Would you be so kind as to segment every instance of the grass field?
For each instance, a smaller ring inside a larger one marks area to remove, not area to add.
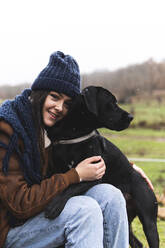
[[[133,114],[135,118],[132,124],[132,126],[148,127],[151,128],[157,129],[159,130],[160,128],[165,129],[165,112],[164,110],[165,102],[161,103],[161,104],[155,101],[146,101],[137,103],[135,103],[127,105],[123,105],[120,107],[122,107]]]
[[[105,129],[100,129],[101,134],[107,138],[116,145],[124,152],[127,157],[146,158],[160,158],[165,159],[165,130],[159,130],[161,131],[151,129],[129,128],[121,132],[116,132]],[[165,188],[165,162],[136,162],[136,165],[142,168],[147,175],[151,180],[154,186],[154,190],[156,194],[161,194]],[[145,245],[147,248],[147,242],[144,235],[141,224],[137,217],[133,223],[133,229],[135,234]],[[158,219],[158,228],[160,239],[160,248],[165,248],[165,221]]]
[[[165,130],[162,130],[158,131],[158,130],[134,128],[135,129],[127,128],[129,129],[119,132],[117,132],[111,131],[107,129],[102,129],[99,131],[103,134],[119,147],[128,157],[153,158],[165,158]]]

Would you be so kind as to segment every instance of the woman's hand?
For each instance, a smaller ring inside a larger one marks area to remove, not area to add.
[[[145,179],[149,186],[151,190],[154,190],[154,188],[150,180],[146,175],[142,169],[137,166],[133,163],[130,162],[130,163],[135,170],[140,173],[143,178]]]
[[[91,181],[99,179],[101,179],[105,173],[106,167],[104,161],[101,156],[94,156],[89,158],[88,158],[80,162],[75,168],[80,178],[80,181]]]

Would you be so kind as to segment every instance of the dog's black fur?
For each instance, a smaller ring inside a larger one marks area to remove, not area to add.
[[[49,129],[48,135],[52,142],[51,144],[53,160],[57,167],[52,166],[52,170],[48,172],[50,176],[54,173],[65,173],[71,166],[75,167],[79,162],[88,157],[96,155],[101,155],[105,161],[106,167],[106,172],[102,179],[94,182],[80,182],[82,183],[72,185],[60,194],[56,196],[54,200],[49,204],[45,211],[45,216],[51,219],[57,217],[63,209],[68,199],[73,196],[82,194],[90,188],[100,182],[112,184],[121,190],[126,199],[130,234],[129,240],[131,246],[136,248],[143,247],[142,243],[135,237],[131,229],[131,223],[136,216],[138,216],[141,222],[150,248],[159,248],[159,240],[157,228],[157,201],[153,191],[149,187],[144,179],[139,173],[134,170],[125,156],[115,145],[100,135],[98,131],[94,136],[84,141],[74,144],[58,144],[58,140],[65,139],[71,139],[83,136],[98,128],[105,127],[109,129],[119,131],[127,128],[133,118],[129,113],[121,109],[117,104],[116,98],[107,90],[100,87],[91,86],[84,89],[82,93],[74,102],[69,114],[60,122],[55,125],[55,127]]]

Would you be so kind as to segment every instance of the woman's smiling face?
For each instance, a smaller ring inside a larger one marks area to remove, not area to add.
[[[70,106],[72,102],[72,99],[68,96],[62,93],[54,92],[56,91],[51,91],[46,98],[43,107],[43,113],[42,111],[43,117],[43,121],[44,125],[49,127],[53,126],[56,122],[62,119],[68,112]]]

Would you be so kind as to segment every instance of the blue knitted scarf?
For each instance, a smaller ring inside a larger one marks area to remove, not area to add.
[[[11,136],[9,144],[7,145],[0,141],[0,146],[6,149],[6,153],[4,158],[2,167],[4,174],[7,174],[9,165],[9,159],[13,152],[15,152],[18,154],[21,168],[23,172],[25,180],[26,180],[29,186],[35,183],[40,183],[41,181],[40,155],[38,150],[36,132],[34,125],[34,122],[32,116],[31,101],[30,103],[29,97],[31,93],[31,89],[27,89],[22,92],[22,94],[17,96],[14,100],[8,100],[3,103],[0,107],[0,119],[5,121],[11,125],[14,131],[13,135]],[[19,149],[18,144],[18,138],[22,138],[24,145],[24,153],[22,154]]]

